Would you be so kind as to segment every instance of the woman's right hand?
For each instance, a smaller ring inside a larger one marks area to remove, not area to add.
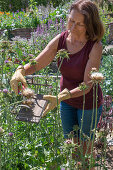
[[[24,86],[26,89],[27,85],[26,81],[24,77],[25,76],[25,72],[24,67],[20,65],[15,72],[10,81],[10,83],[12,90],[16,93],[14,94],[18,95],[19,88],[18,83],[21,82]]]

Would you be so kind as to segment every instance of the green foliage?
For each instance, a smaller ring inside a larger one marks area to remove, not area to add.
[[[100,8],[99,9],[99,13],[103,24],[105,29],[105,32],[103,37],[102,40],[103,47],[108,44],[108,38],[110,33],[109,30],[109,24],[113,22],[113,18],[111,17],[109,16],[111,15],[107,15],[108,13],[107,9],[105,7],[104,9]]]
[[[10,30],[16,28],[32,28],[30,27],[36,28],[38,24],[39,25],[40,24],[40,20],[38,15],[34,12],[36,11],[31,11],[25,14],[25,12],[21,11],[22,12],[10,13],[8,12],[4,13],[3,12],[0,16],[1,23],[0,21],[0,27],[1,29],[5,29]]]
[[[51,5],[56,8],[57,7],[60,5],[64,5],[66,2],[70,2],[66,0],[48,0],[50,1],[44,0],[30,0],[30,4],[34,4],[34,2],[37,6],[42,5],[44,6]]]
[[[100,69],[103,74],[105,78],[105,80],[102,85],[104,95],[107,94],[112,96],[113,98],[113,59],[112,55],[108,54],[107,55],[103,55],[102,64]]]
[[[0,10],[3,11],[7,11],[5,12],[12,11],[16,12],[18,10],[20,11],[22,9],[26,10],[26,8],[29,8],[27,7],[32,6],[34,9],[36,6],[43,5],[43,6],[52,5],[54,7],[58,7],[59,5],[63,5],[67,2],[70,2],[66,0],[48,0],[50,1],[44,0],[7,0],[3,1],[5,0],[0,0]]]
[[[97,4],[98,3],[100,7],[104,9],[105,8],[108,10],[106,11],[112,12],[113,10],[113,4],[111,0],[102,0],[98,2],[97,0]]]
[[[54,22],[57,20],[58,24],[59,23],[61,19],[65,22],[66,18],[67,12],[65,9],[61,8],[57,8],[52,12],[51,12],[47,15],[46,16],[42,13],[38,12],[38,9],[37,8],[33,9],[32,5],[31,8],[27,13],[26,11],[26,13],[22,11],[14,13],[6,12],[7,13],[1,12],[0,13],[0,28],[3,29],[8,29],[8,30],[16,28],[37,28],[37,26],[44,23],[48,24],[51,20]]]
[[[12,11],[16,12],[18,9],[20,11],[22,9],[26,9],[27,6],[28,8],[28,0],[7,0],[3,1],[5,0],[0,0],[0,10],[3,11],[7,11],[5,12]]]

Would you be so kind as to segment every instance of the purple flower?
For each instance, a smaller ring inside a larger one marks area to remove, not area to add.
[[[31,54],[28,54],[29,57],[33,57],[35,55]]]
[[[10,61],[6,60],[3,62],[7,63]]]
[[[8,90],[7,89],[3,89],[3,93],[8,93]]]
[[[9,6],[10,9],[12,7],[10,3]]]
[[[13,135],[13,133],[11,132],[8,134],[11,138]]]
[[[76,158],[79,158],[79,155],[76,154],[76,156],[75,154]]]
[[[101,155],[99,154],[98,155],[97,153],[96,158],[98,161],[101,157]]]
[[[25,9],[21,8],[21,11],[24,12],[24,10]]]
[[[1,52],[4,52],[6,50],[2,49],[1,48]]]
[[[49,86],[50,90],[52,87],[53,86]]]

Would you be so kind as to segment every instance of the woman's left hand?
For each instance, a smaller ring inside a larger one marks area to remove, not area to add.
[[[56,104],[60,104],[61,101],[71,98],[71,95],[68,89],[65,88],[63,91],[58,94],[58,101],[56,96],[49,95],[45,95],[44,94],[43,99],[50,101],[49,102],[43,113],[43,117],[42,115],[43,118],[47,113],[48,112],[51,110],[52,110],[58,105]]]
[[[47,112],[48,112],[54,109],[57,105],[57,97],[55,96],[49,95],[45,95],[44,94],[43,99],[50,101],[49,102],[43,113],[43,116],[42,117],[46,116]]]

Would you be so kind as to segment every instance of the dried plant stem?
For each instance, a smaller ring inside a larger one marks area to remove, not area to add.
[[[82,118],[81,122],[80,135],[80,144],[81,148],[80,146],[81,149],[80,150],[83,163],[83,167],[84,165],[84,159],[83,152],[82,141],[81,137],[82,139],[82,129],[83,125],[84,113],[85,99],[85,90],[83,88],[83,107]]]
[[[98,112],[97,107],[98,93],[98,83],[96,83],[96,109],[95,122],[94,130],[92,142],[91,148],[91,152],[90,165],[89,169],[91,169],[92,164],[93,152],[94,143],[96,131],[97,121],[97,110]]]
[[[58,80],[59,72],[63,61],[63,57],[58,68],[57,74],[56,87],[56,94],[57,96],[56,95],[57,99],[57,109],[58,107]]]
[[[91,141],[92,130],[91,132],[93,125],[94,115],[94,111],[95,97],[95,86],[93,86],[93,104],[92,117],[90,130],[90,134],[89,141],[87,147],[87,149],[85,154],[86,156],[88,151]]]
[[[58,104],[59,106],[58,99],[58,79],[60,68],[62,64],[63,60],[63,57],[61,61],[61,62],[58,68],[56,80],[56,91],[57,105],[57,111],[56,109],[57,113],[58,114],[54,114],[55,120],[55,122],[59,122],[58,121],[58,120],[56,116],[60,115],[59,114],[59,113]],[[56,127],[56,123],[55,124],[55,128],[54,138],[58,137],[55,135],[56,134],[58,134],[58,128]],[[55,157],[57,157],[57,151],[56,149]],[[55,141],[57,142],[56,139]],[[56,143],[56,145],[57,145],[57,144]],[[58,163],[58,162],[57,161],[57,163]]]

